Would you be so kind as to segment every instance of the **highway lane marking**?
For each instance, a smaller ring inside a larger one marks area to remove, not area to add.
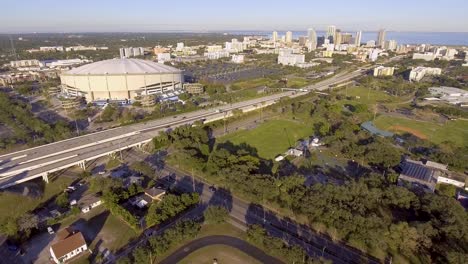
[[[73,155],[62,158],[44,163],[39,164],[31,166],[26,168],[14,170],[15,171],[10,171],[6,173],[0,174],[0,177],[6,177],[18,174],[24,172],[39,168],[55,163],[78,156],[78,154],[74,154],[76,155]]]
[[[14,157],[10,159],[11,161],[23,158],[27,156],[27,154],[25,154],[20,156]]]

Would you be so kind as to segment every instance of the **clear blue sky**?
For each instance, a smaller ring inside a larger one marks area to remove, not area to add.
[[[1,4],[2,12],[0,19],[0,32],[56,32],[143,31],[182,30],[191,31],[232,30],[303,30],[311,26],[322,31],[328,24],[333,24],[344,30],[375,30],[381,28],[400,31],[450,31],[468,32],[468,0],[322,0],[318,1],[314,0],[195,0],[4,0]]]

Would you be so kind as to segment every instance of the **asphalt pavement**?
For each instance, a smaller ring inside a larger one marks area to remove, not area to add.
[[[214,236],[209,236],[194,240],[183,246],[177,250],[172,254],[158,263],[163,264],[170,264],[177,263],[186,257],[193,252],[204,247],[212,245],[224,245],[232,247],[237,249],[243,252],[256,259],[261,263],[276,264],[282,264],[283,262],[267,254],[260,249],[254,246],[243,240],[229,236],[218,235]]]

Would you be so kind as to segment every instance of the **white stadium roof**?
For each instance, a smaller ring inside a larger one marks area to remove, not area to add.
[[[64,74],[71,75],[93,75],[116,74],[139,74],[164,73],[178,73],[182,71],[180,70],[166,65],[153,62],[148,60],[136,59],[123,58],[121,59],[112,59],[95,62],[72,69]]]

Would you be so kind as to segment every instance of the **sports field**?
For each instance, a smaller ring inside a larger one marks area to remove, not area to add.
[[[259,156],[266,159],[272,159],[276,156],[285,152],[289,147],[293,147],[299,139],[306,138],[313,135],[313,124],[305,124],[298,121],[280,119],[278,120],[271,120],[258,126],[258,127],[252,130],[245,130],[232,133],[218,139],[218,143],[221,142],[230,141],[235,144],[245,143],[257,149]]]
[[[377,118],[374,123],[379,129],[390,131],[402,134],[406,132],[414,135],[422,139],[426,139],[435,143],[441,143],[447,141],[453,142],[456,146],[468,146],[468,121],[460,120],[449,121],[445,124],[439,124],[432,122],[418,121],[410,119],[394,117],[383,115]]]

